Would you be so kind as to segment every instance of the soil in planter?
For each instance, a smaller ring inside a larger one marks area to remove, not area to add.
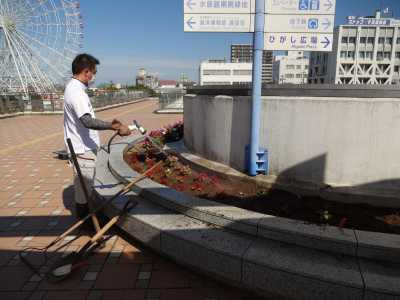
[[[263,191],[257,190],[255,185],[231,179],[224,179],[204,173],[197,172],[182,162],[175,156],[169,155],[163,166],[154,171],[149,177],[159,183],[185,193],[195,196],[215,201],[224,204],[246,209],[265,214],[288,218],[321,225],[329,225],[354,229],[387,233],[400,233],[400,218],[396,209],[377,207],[364,204],[349,204],[331,201],[318,197],[302,197],[285,191],[274,189]],[[155,157],[159,149],[152,147],[151,141],[145,141],[137,144],[125,154],[125,159],[136,172],[142,173],[153,166],[156,162]]]

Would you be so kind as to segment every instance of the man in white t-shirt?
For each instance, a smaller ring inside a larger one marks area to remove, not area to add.
[[[111,122],[106,122],[95,118],[95,114],[86,90],[90,83],[94,81],[97,70],[98,60],[92,56],[87,54],[80,54],[74,60],[72,64],[72,69],[73,77],[66,86],[64,98],[64,137],[67,149],[69,148],[66,142],[67,138],[71,139],[72,144],[77,155],[77,159],[79,164],[90,196],[92,191],[97,150],[101,144],[97,130],[111,130],[118,131],[119,135],[124,136],[132,134],[127,126],[115,119]],[[77,217],[80,219],[84,218],[89,212],[89,208],[78,177],[74,169],[74,174],[75,204]]]

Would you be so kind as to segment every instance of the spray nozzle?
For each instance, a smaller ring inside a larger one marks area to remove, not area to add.
[[[140,125],[135,119],[133,122],[133,125],[130,125],[129,128],[131,130],[137,130],[143,135],[145,135],[147,132],[147,130]]]

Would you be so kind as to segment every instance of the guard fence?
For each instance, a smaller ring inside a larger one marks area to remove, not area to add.
[[[63,112],[63,95],[54,93],[55,94],[39,95],[31,95],[27,96],[20,94],[6,94],[0,95],[0,115],[21,113],[26,112],[41,112],[46,113],[59,112]],[[120,104],[136,100],[137,99],[145,98],[149,96],[146,91],[138,91],[121,90],[117,91],[98,93],[94,95],[90,95],[91,101],[94,108],[99,108],[107,106]]]

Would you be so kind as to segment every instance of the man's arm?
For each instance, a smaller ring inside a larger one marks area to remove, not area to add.
[[[106,122],[98,119],[92,118],[93,117],[89,114],[84,114],[80,119],[80,120],[86,128],[96,130],[115,130],[118,128],[113,128],[112,122]]]

